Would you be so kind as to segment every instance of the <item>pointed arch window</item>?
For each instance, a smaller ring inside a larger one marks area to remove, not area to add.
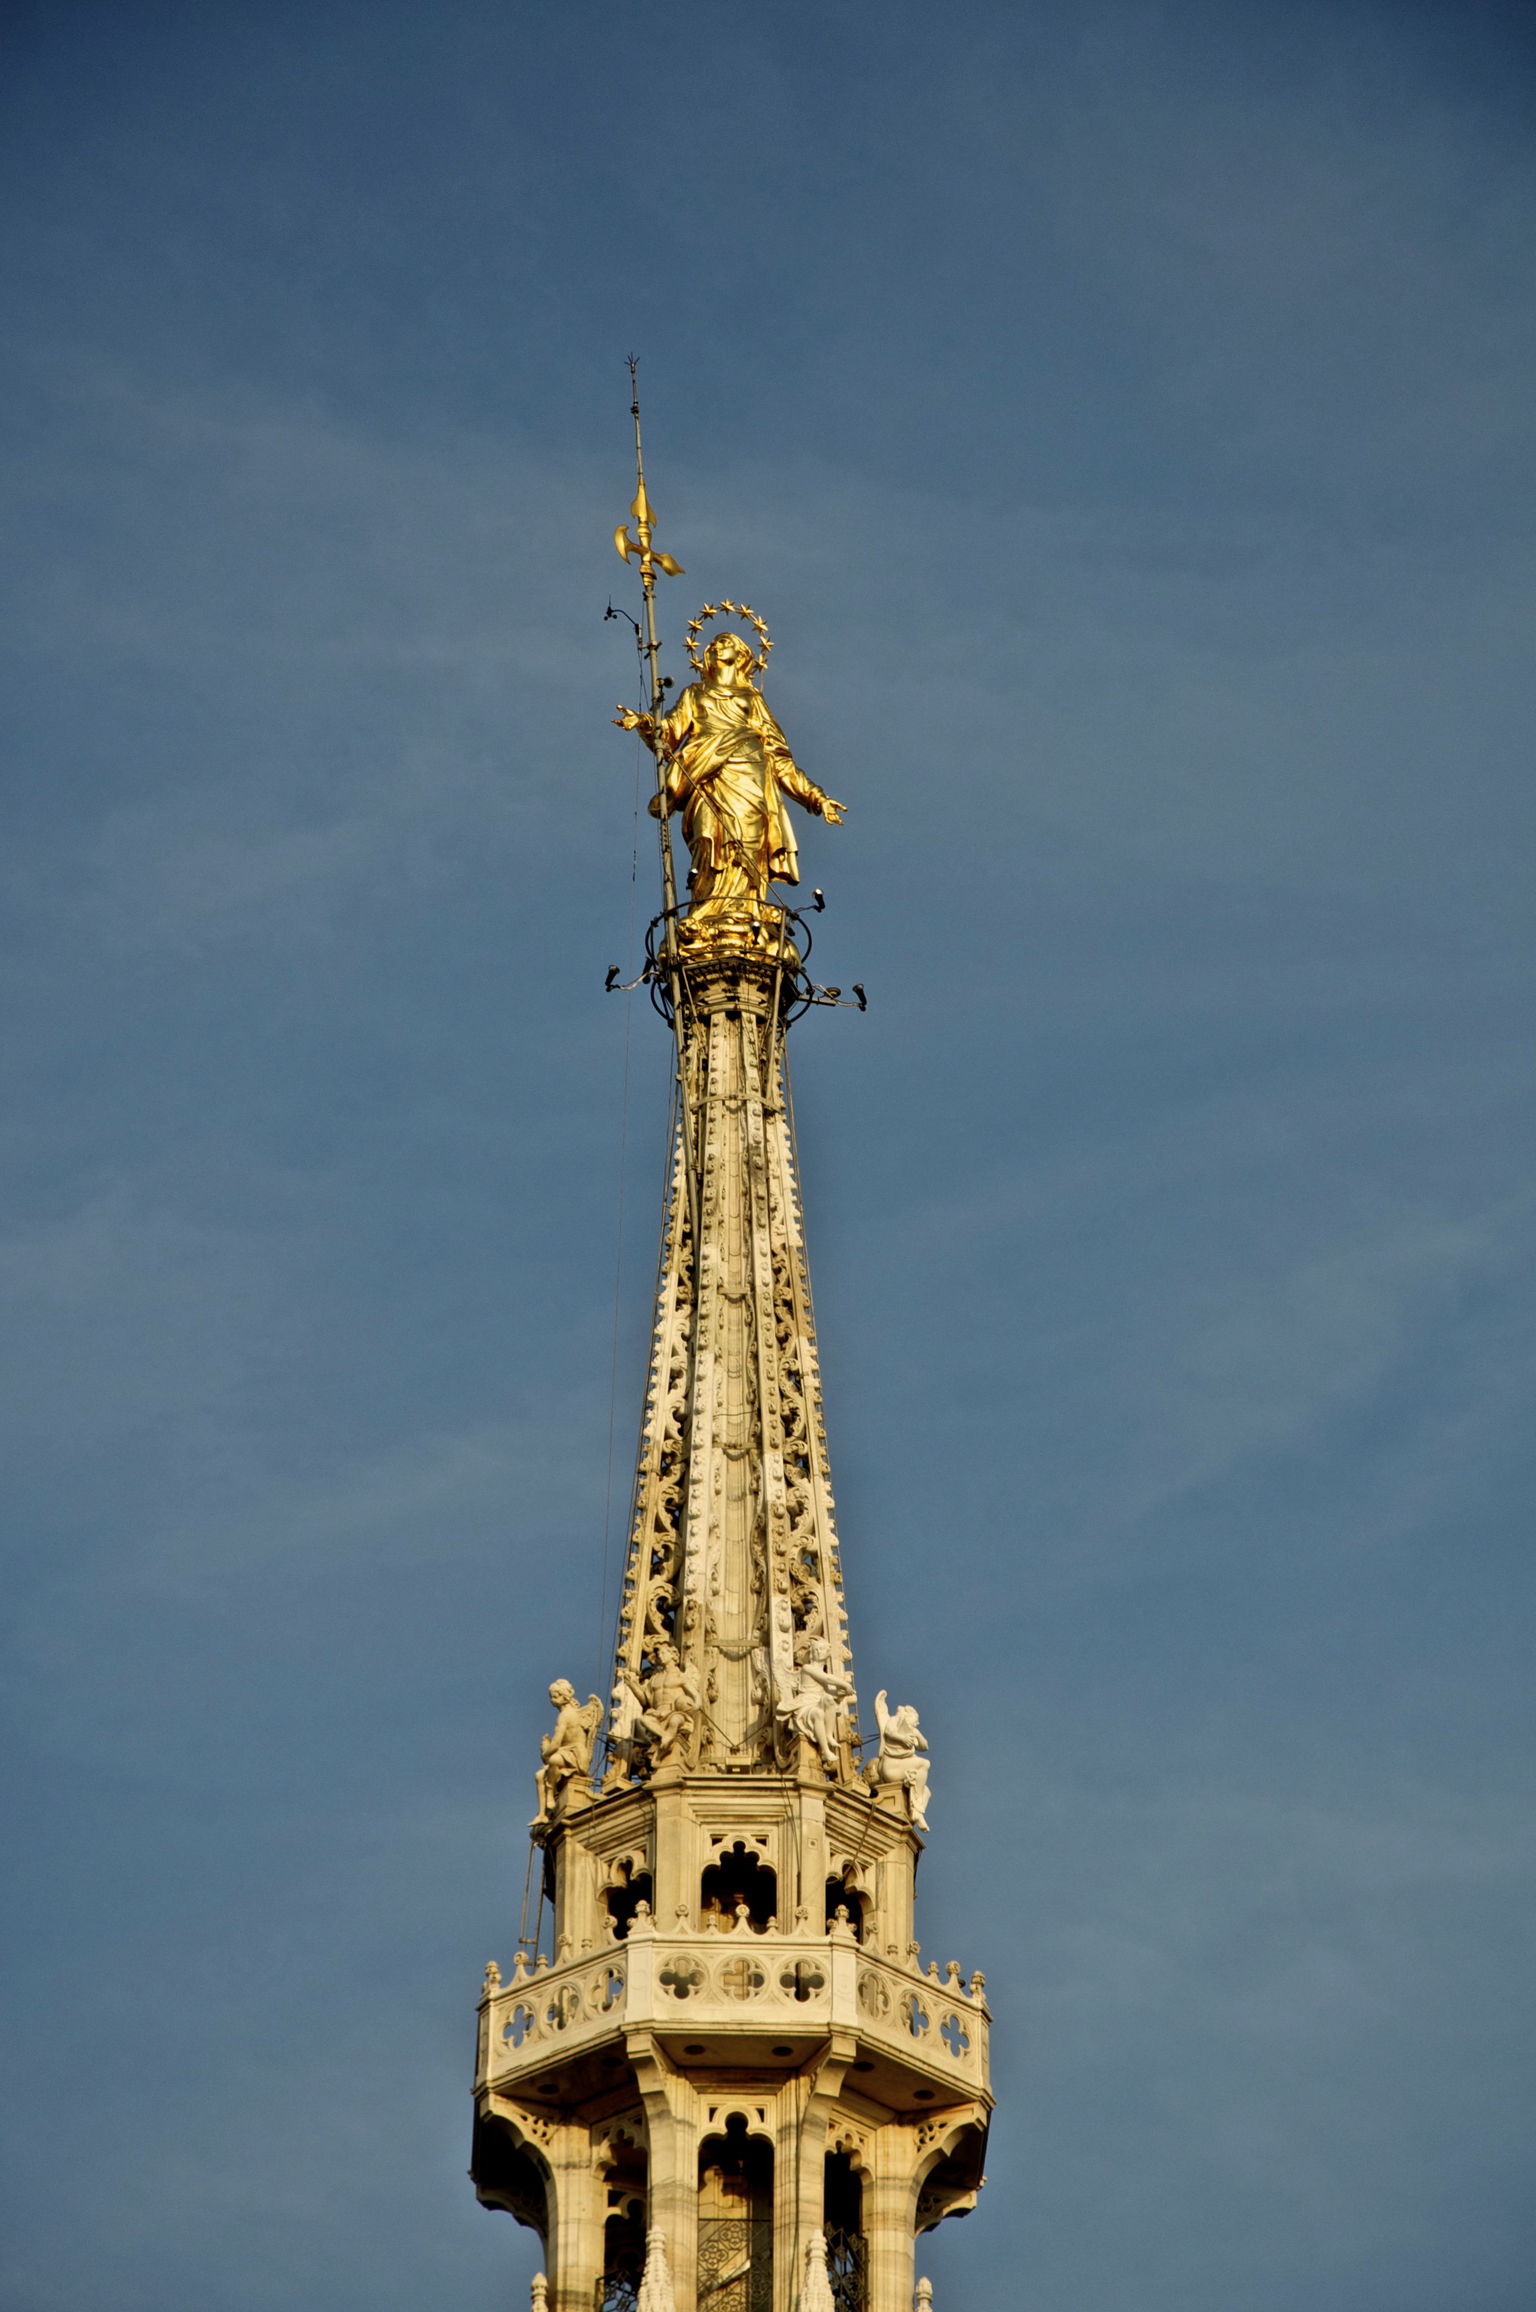
[[[835,2312],[867,2312],[867,2254],[863,2223],[863,2180],[847,2153],[831,2153],[825,2159],[824,2231],[827,2245],[827,2266]]]
[[[773,2312],[773,2148],[762,2137],[748,2136],[745,2115],[731,2114],[723,2134],[706,2138],[699,2151],[698,2312]]]

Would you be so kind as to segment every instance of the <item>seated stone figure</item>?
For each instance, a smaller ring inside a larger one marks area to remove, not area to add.
[[[674,1763],[691,1772],[696,1764],[703,1724],[703,1699],[697,1673],[681,1661],[676,1647],[667,1639],[656,1646],[656,1667],[642,1686],[629,1679],[643,1705],[632,1726],[633,1753],[637,1766],[648,1760],[651,1772]]]
[[[567,1679],[558,1679],[549,1686],[549,1700],[557,1713],[554,1730],[540,1741],[541,1765],[536,1776],[538,1812],[531,1827],[536,1831],[548,1828],[563,1807],[569,1785],[590,1775],[596,1733],[603,1714],[603,1705],[597,1696],[590,1696],[586,1705],[578,1704],[574,1688]]]
[[[875,1710],[880,1739],[878,1755],[865,1770],[872,1787],[897,1786],[907,1790],[911,1819],[915,1828],[926,1831],[929,1768],[926,1739],[921,1733],[916,1708],[906,1704],[893,1711],[888,1708],[886,1690],[880,1690],[875,1699]]]
[[[838,1734],[844,1705],[853,1692],[852,1682],[832,1668],[829,1644],[822,1638],[802,1639],[796,1647],[795,1686],[793,1692],[780,1696],[775,1713],[784,1730],[804,1737],[814,1748],[828,1772],[835,1772],[838,1764]]]

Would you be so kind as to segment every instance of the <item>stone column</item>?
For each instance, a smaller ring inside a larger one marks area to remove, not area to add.
[[[868,2258],[868,2312],[911,2312],[915,2262],[913,2162],[916,2148],[910,2129],[898,2126],[883,2130],[877,2142],[872,2174],[865,2179],[863,2216]]]
[[[649,2034],[630,2034],[627,2051],[643,2097],[647,2126],[648,2174],[648,2224],[665,2235],[676,2312],[695,2312],[697,2281],[698,2120],[696,2095],[688,2083],[671,2073],[654,2039]],[[590,2301],[580,2312],[591,2312]]]
[[[550,2165],[549,2312],[591,2312],[603,2261],[605,2196],[594,2171],[590,2130],[584,2126],[574,2125],[558,2129],[546,2155]]]

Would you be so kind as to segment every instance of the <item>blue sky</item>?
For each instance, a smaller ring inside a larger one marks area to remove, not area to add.
[[[12,10],[4,104],[7,561],[3,1333],[9,1439],[6,1606],[10,2211],[0,2269],[4,2312],[470,2312],[522,2302],[533,2243],[467,2191],[470,2012],[486,1958],[509,1959],[548,1678],[602,1686],[662,1163],[667,1046],[645,1005],[600,993],[637,950],[655,875],[633,749],[607,721],[635,685],[610,534],[630,498],[624,355],[641,354],[654,501],[687,575],[666,594],[668,632],[722,591],[753,600],[778,639],[768,692],[803,762],[850,810],[804,840],[824,976],[869,987],[870,1012],[808,1018],[793,1057],[860,1685],[918,1703],[934,1749],[934,1833],[920,1883],[926,1948],[988,1973],[1001,2103],[982,2210],[922,2243],[941,2312],[1526,2312],[1532,2289],[1531,1322],[1534,41],[1523,11],[1480,5],[591,6],[55,5]]]

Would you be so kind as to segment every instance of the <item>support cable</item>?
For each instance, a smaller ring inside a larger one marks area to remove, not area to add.
[[[540,1857],[540,1851],[535,1841],[530,1839],[519,1922],[518,1947],[521,1952],[537,1948],[538,1922],[535,1923],[532,1938],[529,1932],[529,1916],[535,1860]],[[539,1880],[542,1888],[542,1868]]]
[[[617,1217],[610,1361],[610,1399],[608,1415],[602,1562],[598,1607],[598,1643],[600,1664],[607,1627],[619,1352],[623,1266],[633,1004],[627,998],[624,1007],[621,1112],[618,1165]],[[631,874],[625,950],[632,952],[637,904],[638,874],[639,758],[637,754],[633,797]]]

